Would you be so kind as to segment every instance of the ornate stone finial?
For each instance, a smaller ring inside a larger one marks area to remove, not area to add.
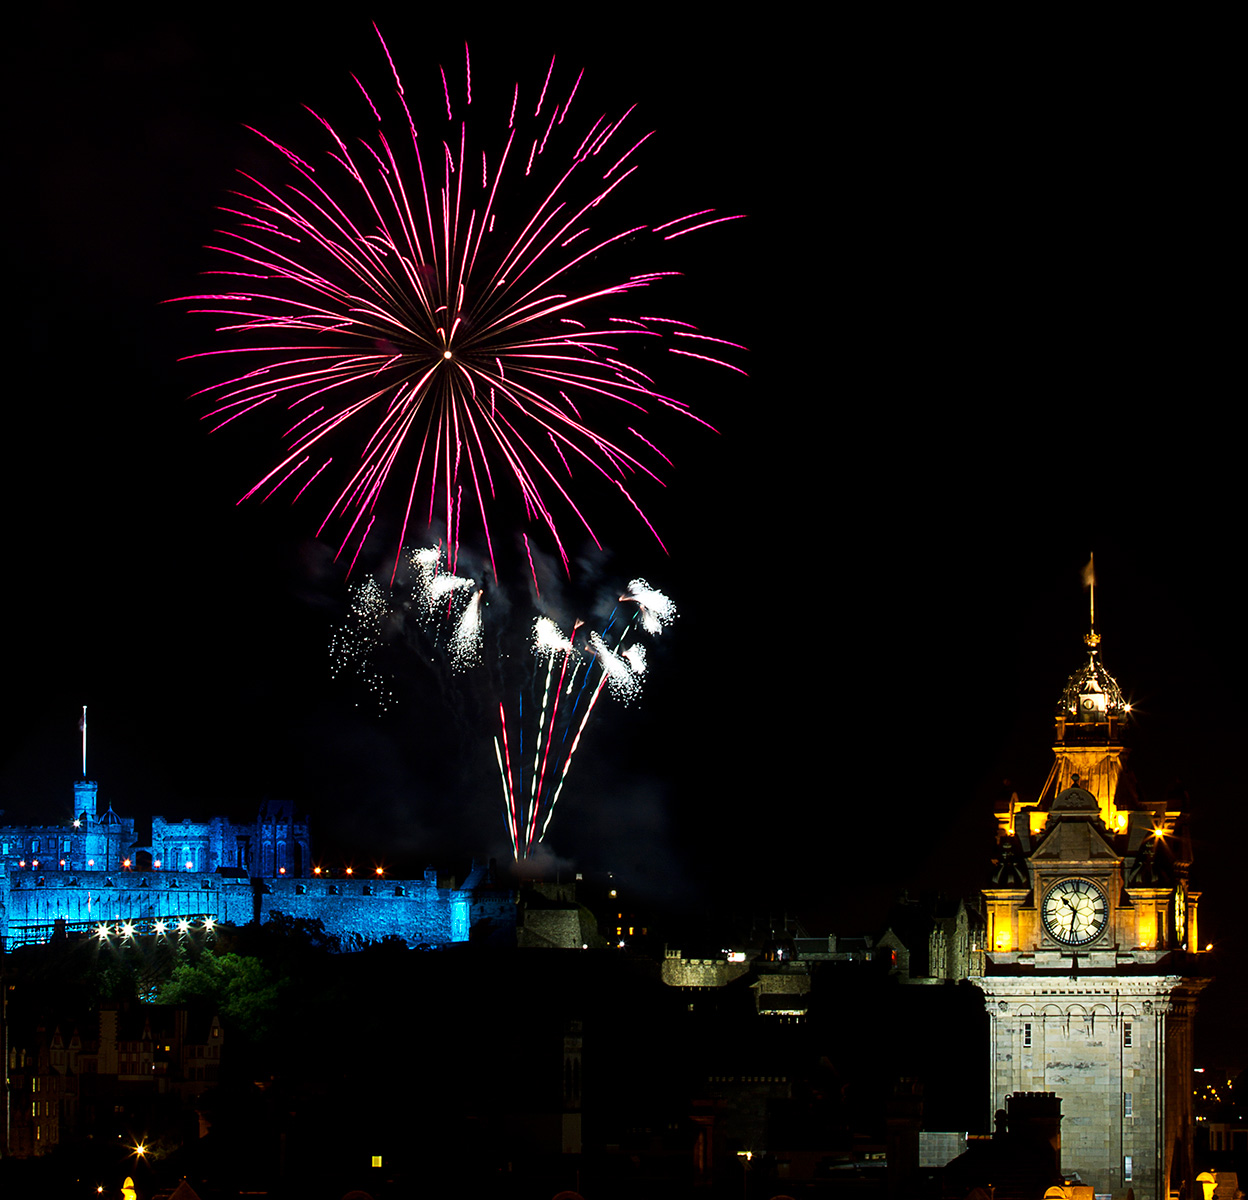
[[[1098,647],[1101,640],[1101,635],[1094,630],[1090,630],[1084,637],[1085,644],[1089,647],[1090,650],[1094,650]]]

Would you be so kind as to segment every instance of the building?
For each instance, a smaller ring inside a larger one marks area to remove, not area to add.
[[[417,879],[322,874],[312,863],[309,827],[288,802],[264,804],[253,822],[241,824],[219,816],[202,823],[153,817],[150,843],[138,842],[134,817],[121,817],[99,799],[97,782],[81,778],[74,785],[73,808],[58,822],[0,826],[0,948],[50,941],[55,933],[127,936],[223,922],[242,925],[279,913],[292,918],[319,919],[345,950],[399,936],[410,946],[434,946],[468,940],[476,880],[480,880],[479,916],[503,923],[509,904],[514,928],[514,892],[501,896],[489,872],[477,872],[466,888],[441,887],[435,870]]]
[[[983,973],[972,980],[984,993],[990,1022],[990,1111],[1002,1111],[1010,1094],[1048,1092],[1061,1099],[1061,1168],[1099,1193],[1124,1194],[1130,1187],[1138,1200],[1163,1200],[1169,1193],[1193,1195],[1192,1020],[1197,996],[1204,984],[1197,926],[1198,893],[1189,890],[1190,844],[1185,797],[1141,798],[1125,768],[1123,734],[1131,713],[1121,690],[1100,660],[1100,637],[1094,630],[1085,637],[1086,660],[1067,680],[1056,709],[1053,768],[1036,802],[1027,805],[1014,793],[998,807],[998,853],[990,886],[984,889],[987,951]]]

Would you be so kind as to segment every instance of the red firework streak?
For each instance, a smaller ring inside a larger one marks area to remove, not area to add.
[[[544,525],[568,564],[556,512],[571,513],[597,543],[590,517],[571,491],[572,468],[578,462],[613,485],[659,538],[629,487],[662,453],[630,426],[616,441],[596,430],[599,418],[623,406],[634,418],[659,405],[704,422],[623,355],[625,346],[654,341],[671,353],[745,373],[715,354],[738,344],[703,335],[685,321],[633,314],[604,317],[611,304],[676,272],[634,269],[623,246],[653,234],[655,247],[687,232],[741,219],[706,209],[654,227],[643,222],[596,230],[597,211],[638,167],[631,159],[652,133],[631,128],[633,110],[579,124],[569,116],[581,77],[557,94],[554,59],[526,104],[518,83],[498,115],[507,121],[488,149],[472,146],[443,71],[435,129],[420,134],[385,40],[401,121],[387,134],[375,99],[359,84],[377,126],[373,139],[350,143],[314,112],[330,143],[318,166],[262,134],[295,177],[281,186],[246,175],[224,243],[210,248],[229,257],[229,290],[180,298],[225,320],[217,329],[242,343],[190,357],[243,355],[237,374],[198,393],[212,397],[207,419],[215,430],[256,409],[287,411],[281,459],[239,500],[331,486],[318,535],[332,519],[346,526],[337,550],[356,560],[384,498],[393,494],[402,512],[395,567],[410,525],[444,521],[450,543],[458,545],[464,508],[476,513],[493,563],[490,515],[500,480],[509,479],[522,498],[526,519]],[[335,468],[333,449],[344,426],[360,431]],[[465,110],[472,104],[471,71],[465,45]],[[554,185],[539,186],[533,177],[543,158]]]
[[[516,860],[530,857],[545,835],[587,723],[607,683],[614,675],[629,674],[621,659],[594,634],[590,637],[592,659],[579,686],[575,683],[581,655],[569,641],[556,645],[539,645],[538,654],[548,654],[529,779],[529,794],[526,806],[523,794],[524,767],[513,770],[505,707],[499,702],[501,737],[494,738],[504,795],[505,821]],[[614,649],[618,650],[634,627],[635,618],[630,617],[622,626]],[[553,666],[556,654],[563,654],[557,683],[552,692]],[[516,719],[523,743],[523,704]],[[589,683],[594,666],[600,668],[596,684]],[[565,712],[560,726],[561,704]],[[608,630],[615,621],[614,612]],[[548,774],[552,784],[548,791]],[[577,720],[583,702],[585,707]]]

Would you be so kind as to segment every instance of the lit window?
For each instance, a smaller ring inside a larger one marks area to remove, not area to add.
[[[382,1155],[371,1155],[371,1166],[374,1168],[381,1168],[383,1164]]]

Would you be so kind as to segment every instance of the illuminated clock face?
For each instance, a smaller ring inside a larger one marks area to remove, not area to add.
[[[1093,883],[1083,878],[1068,878],[1054,883],[1048,890],[1043,907],[1043,924],[1050,935],[1064,944],[1076,946],[1086,945],[1096,939],[1105,930],[1108,919],[1108,909],[1104,893]]]

